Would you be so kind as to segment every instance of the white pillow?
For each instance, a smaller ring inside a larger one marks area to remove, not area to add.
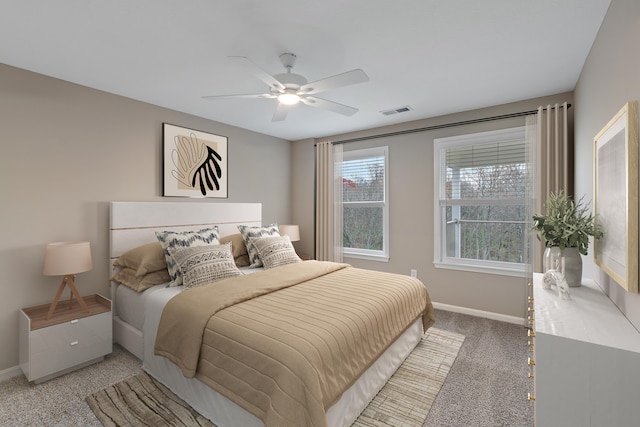
[[[242,274],[236,266],[232,253],[231,243],[220,245],[193,246],[184,248],[170,248],[169,250],[172,256],[175,260],[182,275],[183,284],[185,289],[193,288],[218,281],[230,277],[238,276]]]
[[[296,252],[290,240],[289,236],[277,236],[273,237],[252,238],[252,241],[259,253],[265,269],[268,269],[301,261]]]

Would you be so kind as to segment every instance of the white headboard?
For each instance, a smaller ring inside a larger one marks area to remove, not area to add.
[[[237,226],[242,224],[253,225],[261,225],[261,203],[225,203],[187,202],[110,202],[110,265],[121,255],[128,250],[141,245],[157,241],[154,231],[165,230],[173,230],[178,231],[195,230],[217,225],[221,237],[232,234],[238,233]]]

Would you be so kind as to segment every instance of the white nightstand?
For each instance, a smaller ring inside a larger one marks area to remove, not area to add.
[[[28,380],[39,383],[71,371],[99,361],[112,352],[112,323],[111,300],[95,294],[83,298],[89,309],[89,313],[84,312],[76,300],[70,309],[68,301],[59,303],[50,321],[46,319],[50,304],[24,308],[19,311],[19,356],[20,366]]]

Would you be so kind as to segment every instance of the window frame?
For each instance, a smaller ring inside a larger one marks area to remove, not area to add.
[[[441,194],[442,184],[445,175],[441,175],[442,162],[441,153],[451,147],[460,147],[513,141],[517,139],[524,141],[526,150],[525,126],[503,129],[434,139],[434,266],[438,268],[495,274],[519,277],[525,277],[527,273],[527,267],[526,262],[519,263],[487,260],[478,260],[448,256],[446,248],[446,219],[444,199]],[[518,200],[522,204],[526,204],[526,198],[508,200],[502,199],[491,199],[479,200],[474,204],[483,205],[515,205],[514,201]],[[469,205],[469,203],[461,203],[457,206]],[[449,202],[449,206],[457,204]],[[522,243],[526,245],[526,237]]]
[[[379,202],[345,202],[343,197],[342,204],[343,213],[345,206],[374,207],[382,207],[383,215],[383,246],[382,250],[362,249],[343,247],[343,257],[388,262],[389,258],[389,160],[389,153],[388,146],[382,146],[378,147],[366,148],[347,151],[343,151],[343,162],[351,160],[363,159],[382,156],[384,159],[384,192],[383,201]]]

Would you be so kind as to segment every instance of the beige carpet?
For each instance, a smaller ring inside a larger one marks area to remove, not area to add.
[[[360,427],[379,426],[392,426],[397,427],[422,426],[433,403],[452,365],[465,338],[463,335],[432,328],[352,426]],[[211,422],[205,419],[163,386],[143,373],[130,378],[91,395],[85,399],[103,426],[156,426],[169,425],[214,426]]]

